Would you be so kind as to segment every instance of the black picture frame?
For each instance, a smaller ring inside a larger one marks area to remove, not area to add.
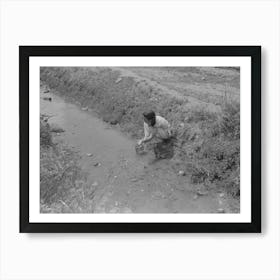
[[[20,123],[20,232],[24,233],[138,233],[251,233],[261,233],[261,46],[19,46],[19,95],[20,105],[19,109]],[[147,56],[251,56],[251,170],[251,223],[30,223],[29,218],[29,110],[29,58],[33,56]]]

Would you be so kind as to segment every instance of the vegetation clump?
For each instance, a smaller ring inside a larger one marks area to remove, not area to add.
[[[59,143],[54,144],[54,143],[50,126],[45,116],[41,116],[40,129],[40,208],[41,213],[68,213],[93,212],[93,205],[92,200],[94,196],[95,189],[88,185],[86,181],[86,174],[83,174],[77,162],[78,158],[77,154],[68,148]]]

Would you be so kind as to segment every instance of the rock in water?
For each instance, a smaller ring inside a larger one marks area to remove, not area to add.
[[[194,201],[195,200],[198,199],[198,195],[197,194],[193,196]]]
[[[51,124],[50,127],[51,132],[60,133],[64,132],[65,130],[57,125],[55,124]]]
[[[177,175],[184,176],[187,174],[182,170],[181,170],[177,173],[179,174]]]
[[[208,193],[208,191],[198,190],[197,193],[197,195],[202,196],[209,194]]]
[[[120,76],[115,82],[115,83],[119,83],[122,79]]]

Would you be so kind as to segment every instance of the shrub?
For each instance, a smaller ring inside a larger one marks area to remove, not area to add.
[[[48,123],[44,116],[41,115],[40,118],[40,145],[44,147],[47,147],[52,145],[52,137],[49,124]]]
[[[220,124],[221,126],[221,130],[225,135],[234,139],[239,139],[240,137],[240,104],[237,102],[231,101],[233,102],[225,102],[222,107],[222,111]]]
[[[65,146],[58,145],[54,145],[47,148],[41,146],[40,161],[40,210],[44,213],[90,213],[94,212],[94,200],[96,189],[96,187],[89,185],[86,181],[86,174],[82,172],[77,160],[77,154]]]
[[[187,119],[188,123],[184,124],[183,128],[179,129],[180,156],[185,163],[186,171],[190,174],[192,183],[204,183],[209,186],[213,186],[222,188],[227,192],[234,196],[239,196],[240,144],[240,124],[239,103],[235,102],[227,102],[223,104],[221,111],[217,112],[210,112],[202,108],[194,108],[190,111]]]
[[[41,212],[45,213],[48,212],[54,213],[67,212],[93,212],[93,204],[92,200],[94,196],[95,188],[86,184],[86,175],[82,173],[77,161],[77,154],[68,148],[59,144],[54,144],[52,138],[51,129],[46,116],[41,115],[40,118],[40,198]]]

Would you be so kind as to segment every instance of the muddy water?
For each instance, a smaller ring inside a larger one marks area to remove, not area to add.
[[[136,141],[126,137],[115,127],[109,125],[98,119],[93,112],[84,111],[77,105],[68,103],[58,96],[53,93],[41,93],[41,113],[54,116],[49,119],[49,122],[57,125],[63,128],[65,132],[55,135],[55,141],[62,141],[76,151],[81,155],[80,163],[83,170],[87,172],[88,176],[88,183],[93,184],[96,188],[96,194],[93,200],[94,208],[94,212],[127,213],[202,213],[217,212],[217,208],[225,208],[222,201],[217,194],[211,194],[197,195],[197,187],[191,184],[186,176],[179,176],[174,170],[169,160],[152,161],[153,157],[152,151],[148,155],[142,156],[136,155],[134,147]],[[45,96],[53,98],[51,102],[43,99]]]

